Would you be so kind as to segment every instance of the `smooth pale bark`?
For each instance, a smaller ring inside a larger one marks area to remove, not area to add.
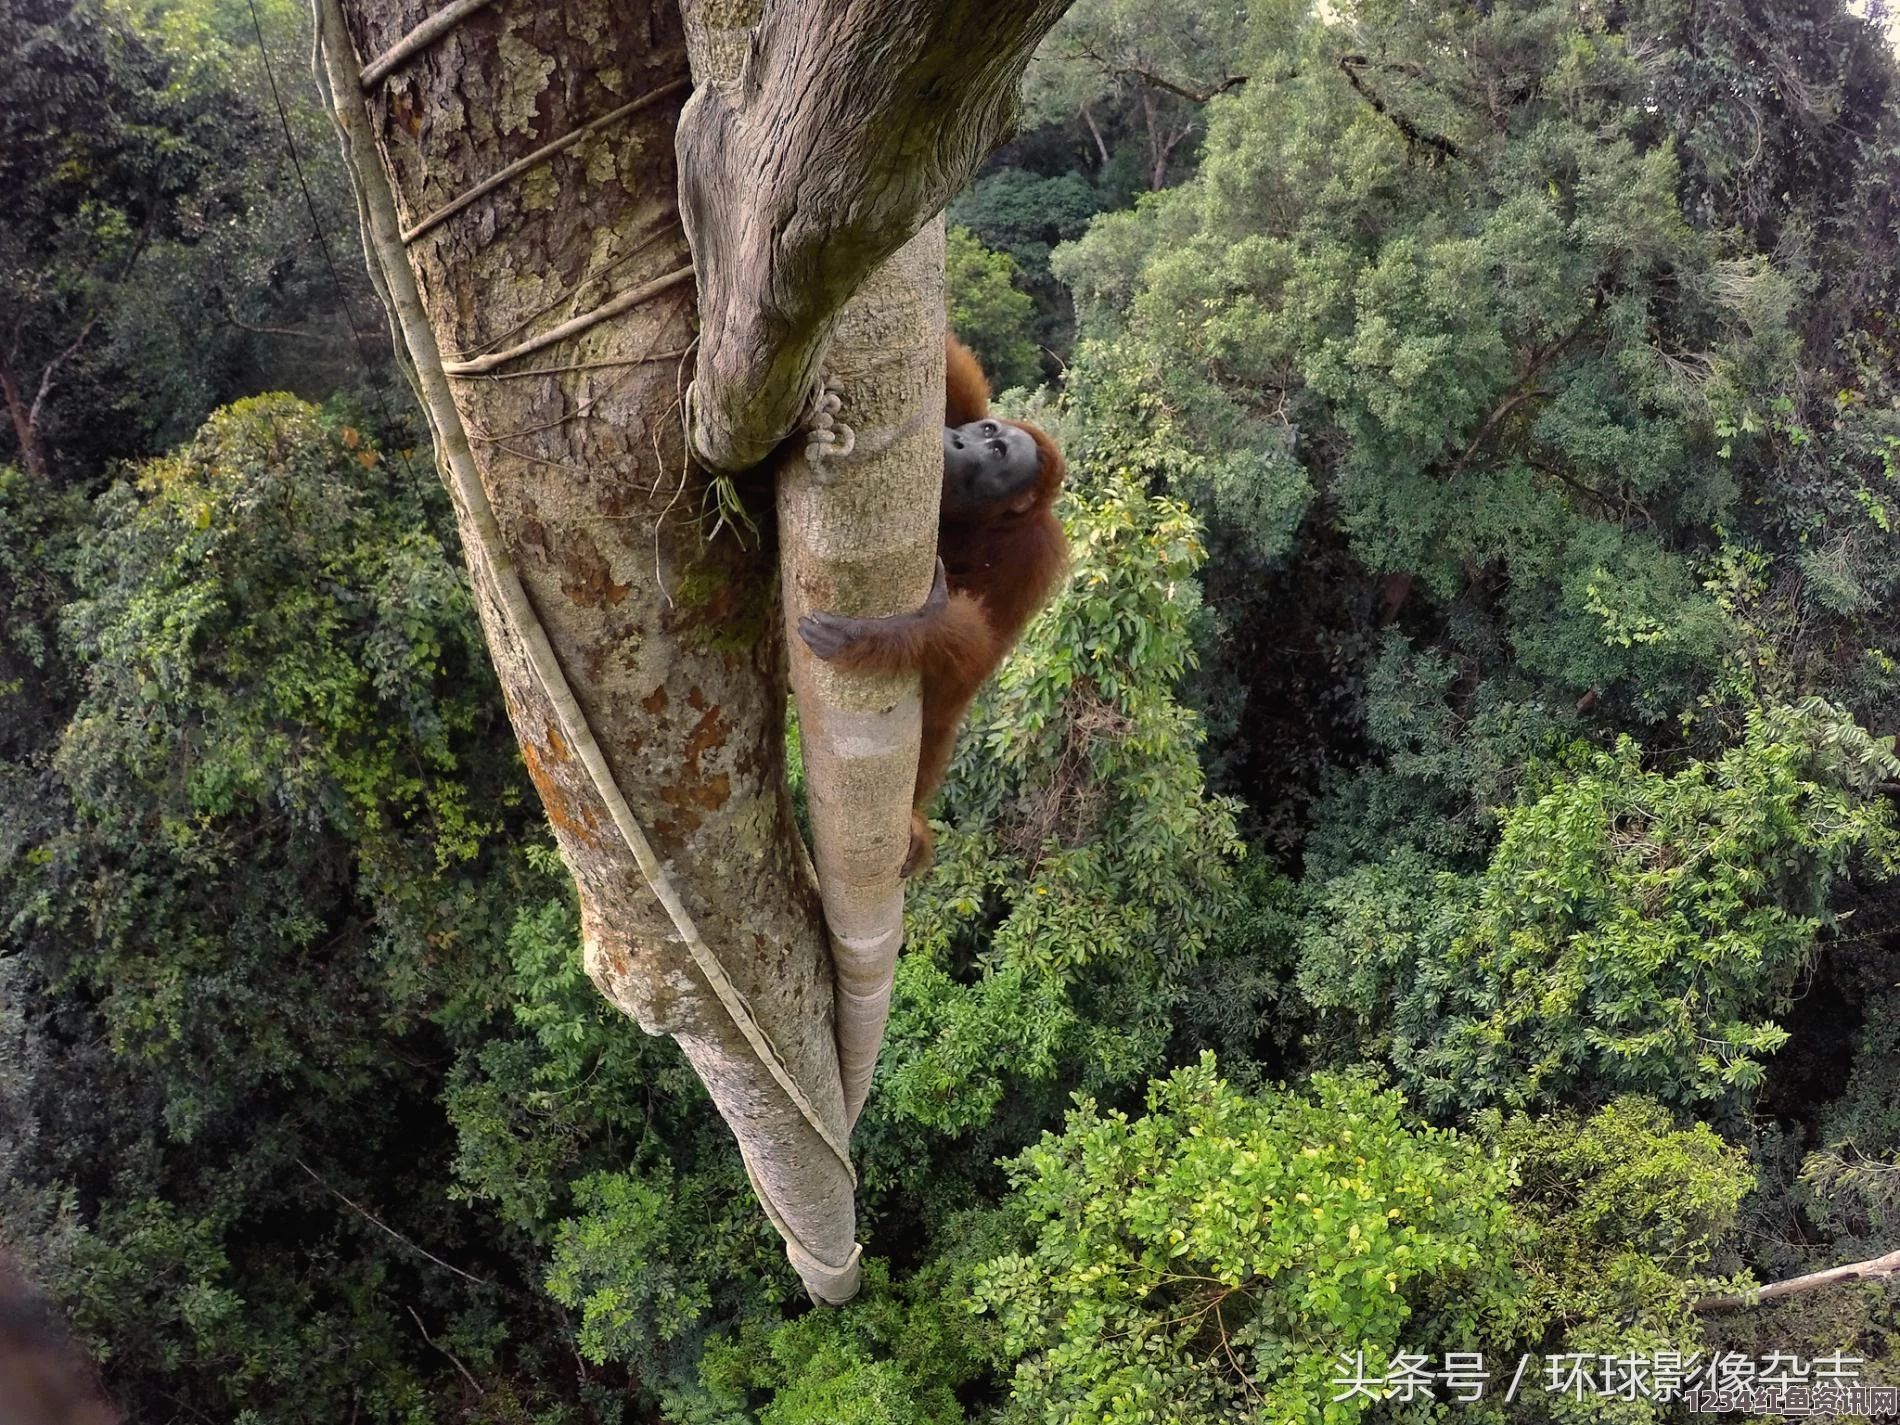
[[[937,219],[876,270],[845,309],[827,358],[827,371],[846,399],[840,414],[854,432],[851,455],[810,461],[801,447],[783,463],[778,482],[783,607],[787,629],[814,608],[887,615],[918,607],[933,582],[942,468],[944,229]],[[855,1123],[869,1090],[888,1014],[896,961],[903,939],[903,887],[898,874],[907,849],[921,725],[917,677],[845,673],[812,656],[794,632],[788,637],[816,862],[834,965],[836,1031],[846,1120]]]
[[[682,212],[695,258],[703,321],[687,421],[695,454],[715,468],[741,469],[761,459],[813,412],[822,369],[854,441],[849,455],[808,455],[805,441],[780,447],[779,487],[784,605],[817,863],[836,975],[836,1023],[846,1116],[854,1124],[867,1096],[886,1021],[903,927],[903,863],[921,717],[915,677],[844,673],[812,658],[792,630],[812,608],[876,617],[916,608],[932,583],[941,472],[943,241],[939,210],[1013,124],[1022,67],[1068,0],[684,0],[686,30],[697,91],[679,121]]]
[[[1900,1249],[1877,1258],[1839,1266],[1772,1283],[1745,1292],[1714,1295],[1700,1298],[1690,1304],[1695,1313],[1713,1313],[1749,1307],[1847,1282],[1885,1279],[1900,1273]]]
[[[845,1123],[831,1021],[832,981],[813,880],[787,804],[782,763],[784,664],[768,561],[728,536],[708,542],[701,516],[704,477],[686,461],[679,420],[680,355],[693,338],[692,287],[677,284],[571,337],[469,379],[445,378],[443,364],[509,349],[682,269],[688,258],[678,219],[673,132],[688,73],[679,16],[671,3],[484,8],[362,96],[353,84],[363,56],[384,53],[428,13],[405,0],[319,0],[328,74],[366,210],[373,256],[419,379],[444,467],[474,477],[455,501],[479,609],[520,746],[580,895],[586,969],[604,993],[649,1031],[676,1036],[735,1134],[759,1194],[813,1295],[839,1302],[857,1289],[851,1174],[773,1076],[691,960],[584,765],[503,593],[515,573],[619,789],[703,937],[777,1048],[786,1069],[841,1140]],[[677,92],[490,191],[402,251],[398,234],[514,162],[636,98],[672,87]],[[469,487],[486,494],[496,524],[488,535]]]

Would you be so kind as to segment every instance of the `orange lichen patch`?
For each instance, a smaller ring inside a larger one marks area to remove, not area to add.
[[[589,849],[597,849],[600,843],[596,833],[599,823],[590,805],[570,794],[549,772],[538,749],[532,743],[522,742],[521,747],[527,770],[539,793],[550,822],[558,832],[566,834]]]
[[[545,731],[549,755],[554,760],[564,762],[571,759],[571,753],[558,729],[553,723],[546,723]]]
[[[669,699],[665,687],[662,685],[655,688],[652,694],[641,700],[642,707],[650,714],[657,717],[667,708]]]
[[[590,608],[615,605],[622,601],[630,591],[632,585],[618,583],[612,579],[608,564],[591,542],[578,536],[565,546],[558,558],[563,575],[561,586],[564,593],[577,605]]]
[[[702,775],[698,760],[704,752],[723,746],[726,740],[726,733],[718,726],[720,711],[718,704],[706,709],[689,736],[684,749],[685,761],[693,777],[697,779]],[[694,698],[698,699],[698,690],[694,689]],[[702,706],[701,702],[696,701],[694,706]]]
[[[726,773],[720,773],[701,782],[676,784],[659,788],[658,797],[679,814],[678,829],[683,834],[689,834],[701,824],[700,811],[718,811],[730,797],[730,781]]]
[[[394,90],[390,108],[392,117],[413,138],[421,133],[421,116],[409,94],[405,88],[398,86]]]

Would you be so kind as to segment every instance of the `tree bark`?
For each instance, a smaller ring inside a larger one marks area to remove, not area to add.
[[[799,451],[782,465],[778,485],[784,619],[787,630],[817,607],[884,616],[920,606],[933,582],[941,482],[945,303],[943,222],[935,220],[876,271],[844,310],[826,364],[842,391],[855,442],[851,457],[812,461]],[[897,956],[902,945],[904,893],[898,873],[907,849],[921,727],[918,678],[842,672],[814,657],[793,632],[787,639],[797,700],[815,856],[834,968],[836,1031],[847,1121],[854,1124],[867,1097],[888,1014]]]
[[[669,3],[484,8],[360,96],[360,56],[384,53],[425,17],[417,0],[318,0],[323,62],[364,207],[373,264],[414,367],[456,509],[482,621],[521,748],[579,892],[586,969],[605,995],[651,1032],[674,1034],[732,1128],[760,1197],[813,1296],[842,1302],[857,1290],[854,1208],[831,1019],[832,982],[811,873],[789,811],[782,768],[784,664],[767,560],[728,536],[709,541],[700,517],[705,477],[686,460],[679,425],[680,356],[692,339],[692,288],[669,278],[686,266],[671,138],[688,77],[679,17]],[[615,794],[650,841],[660,873],[764,1033],[807,1107],[800,1106],[707,979],[616,820]],[[403,247],[400,235],[511,164],[633,100],[671,93],[532,166]],[[604,789],[582,753],[596,743],[611,779]],[[446,373],[484,358],[490,369],[457,379]],[[575,319],[604,310],[615,314],[576,331]]]
[[[1022,67],[1068,0],[801,0],[685,0],[685,22],[697,91],[679,122],[683,214],[695,258],[703,324],[687,420],[694,451],[715,468],[743,468],[765,457],[812,409],[824,360],[855,442],[850,454],[781,457],[779,491],[786,628],[814,607],[877,617],[916,607],[931,586],[941,477],[943,237],[936,214],[1013,122]],[[854,1124],[870,1087],[902,937],[902,864],[916,767],[920,712],[915,678],[845,673],[818,662],[789,634],[817,861],[836,979],[836,1019],[846,1118]]]
[[[843,305],[872,271],[935,216],[1015,124],[1018,80],[1037,44],[1070,0],[686,0],[688,30],[697,53],[715,56],[681,119],[678,137],[684,217],[697,266],[703,320],[689,427],[694,453],[714,468],[739,471],[760,461],[796,427],[811,404],[820,364]]]
[[[1831,1268],[1776,1282],[1745,1292],[1713,1295],[1697,1299],[1691,1305],[1691,1311],[1701,1314],[1744,1308],[1789,1296],[1801,1294],[1844,1282],[1884,1279],[1900,1272],[1900,1249],[1877,1258]]]
[[[601,991],[649,1030],[675,1035],[733,1131],[755,1188],[813,1297],[839,1303],[858,1289],[848,1134],[871,1077],[902,928],[901,862],[917,761],[916,679],[844,675],[794,651],[829,945],[811,867],[790,816],[782,769],[786,621],[813,607],[881,615],[916,606],[930,585],[941,474],[942,228],[929,221],[1008,125],[1023,64],[1067,0],[734,0],[547,6],[454,4],[429,21],[417,0],[316,0],[323,69],[359,191],[372,270],[411,362],[455,505],[483,624],[521,747],[579,891],[586,967]],[[771,562],[702,519],[708,482],[682,440],[723,470],[757,465],[809,414],[827,349],[852,444],[782,453],[783,609],[771,598]],[[693,344],[694,278],[701,326],[690,393],[683,364]],[[688,104],[688,37],[700,90]]]
[[[1099,127],[1093,116],[1091,105],[1085,102],[1079,106],[1080,116],[1084,119],[1098,152],[1098,174],[1106,170],[1110,162],[1110,155]]]
[[[44,443],[37,422],[31,415],[10,363],[0,357],[0,395],[4,395],[24,469],[31,475],[44,479],[48,472]]]

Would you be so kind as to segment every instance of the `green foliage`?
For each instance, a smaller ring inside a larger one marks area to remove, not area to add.
[[[60,493],[14,467],[0,465],[0,757],[12,761],[43,749],[57,733],[59,712],[69,692],[56,629],[57,610],[68,595],[67,582],[82,506],[76,497]]]
[[[750,1325],[733,1340],[709,1347],[702,1370],[707,1396],[674,1418],[693,1421],[735,1419],[745,1400],[764,1401],[755,1408],[758,1425],[960,1425],[967,1417],[955,1392],[981,1375],[993,1331],[969,1313],[970,1263],[995,1234],[993,1218],[959,1223],[968,1234],[961,1247],[894,1287],[886,1263],[866,1259],[862,1295],[842,1309],[812,1313],[777,1326]]]
[[[1117,185],[1158,191],[1191,167],[1195,151],[1190,142],[1202,132],[1202,108],[1211,99],[1249,81],[1240,64],[1249,29],[1264,24],[1278,7],[1210,4],[1195,0],[1083,0],[1071,6],[1043,42],[1024,85],[1029,115],[1046,123],[1082,119],[1101,159],[1101,179]],[[1118,142],[1111,157],[1109,134]]]
[[[990,256],[991,274],[980,288],[995,291],[1000,299],[998,255],[1014,265],[1007,271],[1013,289],[1031,298],[1033,318],[1025,324],[1010,300],[993,318],[1002,346],[984,356],[1012,360],[1010,345],[1019,339],[1063,357],[1070,347],[1072,318],[1067,294],[1050,272],[1050,251],[1056,244],[1082,234],[1091,217],[1111,200],[1067,165],[1051,175],[1010,167],[982,179],[952,202],[947,215],[953,230],[965,229]],[[953,244],[952,259],[961,265],[969,262]],[[993,310],[998,304],[993,300],[982,305]],[[998,381],[999,390],[1015,383]],[[951,302],[959,300],[953,285]]]
[[[1577,751],[1506,814],[1491,865],[1475,877],[1435,870],[1411,853],[1328,882],[1306,937],[1299,984],[1361,1050],[1389,1060],[1409,1087],[1436,1108],[1544,1104],[1578,1095],[1633,1089],[1685,1105],[1759,1087],[1765,1058],[1788,1038],[1772,1017],[1784,1011],[1828,915],[1829,892],[1858,856],[1877,874],[1891,874],[1899,848],[1886,806],[1869,795],[1899,765],[1888,740],[1872,738],[1831,706],[1816,700],[1752,713],[1743,740],[1714,762],[1696,762],[1673,774],[1647,770],[1627,738],[1611,752]]]
[[[534,1382],[537,1327],[509,1322],[506,1235],[449,1200],[450,1138],[425,1066],[488,1034],[506,983],[500,945],[518,895],[549,893],[545,876],[496,850],[528,804],[462,577],[430,525],[445,514],[436,483],[390,463],[369,439],[282,395],[221,412],[190,447],[103,493],[71,563],[77,598],[63,611],[62,646],[78,695],[32,819],[9,827],[29,844],[0,867],[11,983],[43,1007],[44,1021],[9,1043],[9,1066],[34,1065],[23,1113],[46,1124],[13,1156],[8,1235],[52,1243],[38,1265],[97,1351],[127,1409],[155,1417],[183,1398],[228,1418],[419,1421],[452,1416],[470,1370],[512,1399],[555,1403],[571,1389]]]
[[[1077,1075],[1094,1084],[1133,1084],[1153,1069],[1168,1032],[1166,1013],[1177,972],[1206,946],[1212,919],[1231,896],[1229,864],[1238,851],[1231,804],[1206,797],[1195,755],[1198,722],[1170,691],[1190,664],[1199,530],[1181,504],[1148,496],[1120,475],[1096,489],[1078,488],[1063,503],[1075,563],[1068,584],[1036,622],[969,717],[946,790],[936,867],[914,896],[875,1112],[954,1132],[988,1122],[1012,1080]]]
[[[1690,1303],[1708,1290],[1732,1287],[1733,1249],[1728,1245],[1742,1200],[1755,1186],[1746,1158],[1703,1125],[1680,1130],[1654,1101],[1624,1096],[1583,1119],[1564,1112],[1537,1119],[1516,1116],[1495,1135],[1495,1149],[1512,1162],[1518,1182],[1510,1197],[1519,1236],[1515,1336],[1528,1351],[1650,1360],[1665,1350],[1693,1356],[1706,1338]],[[1649,1422],[1665,1418],[1668,1407],[1644,1399],[1614,1402],[1533,1391],[1521,1397],[1513,1420]]]
[[[1092,188],[1078,173],[1046,178],[1015,169],[1006,169],[980,181],[954,201],[948,214],[953,225],[970,231],[985,247],[1006,253],[1033,283],[1048,277],[1050,251],[1056,244],[1079,236],[1101,206]]]
[[[1034,384],[1041,375],[1036,347],[1027,334],[1034,311],[1034,300],[1012,284],[1020,269],[1008,253],[988,251],[968,228],[951,227],[947,235],[946,277],[950,326],[979,359],[996,391]]]
[[[347,291],[311,240],[313,202],[334,245],[355,229],[353,207],[331,128],[308,86],[282,83],[303,175],[293,174],[247,4],[216,0],[26,0],[0,13],[0,182],[10,196],[9,221],[0,234],[0,285],[13,327],[0,366],[38,425],[16,457],[30,467],[39,458],[56,477],[89,482],[113,458],[145,455],[187,438],[214,406],[273,383],[320,394],[356,377],[364,351],[335,307],[372,300],[361,263],[342,258]],[[308,63],[308,13],[286,0],[261,0],[259,8],[280,83]],[[18,441],[17,421],[0,427]]]
[[[1525,679],[1499,676],[1467,696],[1461,686],[1464,666],[1451,651],[1415,647],[1399,631],[1388,630],[1367,669],[1361,699],[1367,739],[1378,760],[1347,777],[1337,775],[1314,813],[1318,824],[1306,847],[1309,878],[1320,884],[1357,866],[1388,858],[1401,849],[1417,853],[1432,864],[1461,871],[1481,869],[1495,845],[1499,809],[1514,800],[1527,765],[1580,733],[1580,720],[1568,709],[1550,710]]]
[[[1192,0],[1081,0],[1070,7],[1044,40],[1031,71],[1025,94],[1031,118],[1045,122],[1063,119],[1080,106],[1115,102],[1124,87],[1141,90],[1147,100],[1185,99],[1181,92],[1212,94],[1235,78],[1235,66],[1246,46],[1250,14],[1248,6],[1202,4]],[[1262,20],[1269,7],[1260,6]],[[1166,116],[1178,120],[1178,110]]]
[[[1318,1077],[1310,1094],[1275,1090],[1248,1099],[1221,1082],[1210,1057],[1150,1087],[1147,1116],[1135,1121],[1085,1104],[1011,1166],[1033,1247],[981,1269],[975,1299],[1001,1319],[1006,1353],[1017,1358],[1013,1418],[1069,1422],[1342,1421],[1359,1418],[1367,1401],[1329,1402],[1336,1359],[1364,1347],[1369,1367],[1395,1349],[1416,1309],[1431,1312],[1439,1341],[1469,1340],[1481,1324],[1478,1301],[1502,1288],[1510,1265],[1505,1166],[1467,1138],[1402,1123],[1402,1100],[1361,1078]]]
[[[9,382],[30,392],[60,352],[44,414],[50,479],[0,470],[0,1226],[98,1351],[129,1419],[757,1423],[1356,1418],[1330,1385],[1341,1353],[1685,1350],[1900,1341],[1877,1289],[1712,1320],[1687,1309],[1699,1291],[1887,1251],[1895,1212],[1893,891],[1890,730],[1900,716],[1900,389],[1894,384],[1896,65],[1880,31],[1831,0],[1572,7],[1545,0],[1227,7],[1078,0],[1029,78],[1033,119],[952,208],[951,317],[1005,387],[1065,369],[1066,389],[1031,398],[1070,454],[1074,575],[972,715],[942,801],[938,868],[914,888],[889,1041],[859,1143],[868,1286],[848,1309],[807,1312],[716,1114],[674,1045],[641,1037],[585,978],[566,875],[539,828],[453,553],[445,500],[369,388],[325,415],[278,396],[222,413],[193,445],[82,506],[110,461],[191,431],[212,402],[271,383],[324,392],[345,378],[367,287],[335,296],[280,144],[246,5],[217,0],[21,0],[0,17],[0,284],[10,292]],[[353,227],[328,120],[287,83],[288,118],[331,242]],[[1535,1391],[1508,1418],[1654,1420],[1646,1402],[1565,1402]],[[261,0],[278,80],[301,68],[307,23],[291,0]],[[1362,1071],[1367,1061],[1458,1134],[1423,1125]]]
[[[1723,1242],[1755,1180],[1743,1153],[1718,1138],[1705,1124],[1679,1129],[1663,1107],[1651,1100],[1624,1095],[1586,1118],[1562,1112],[1542,1118],[1514,1117],[1496,1137],[1497,1147],[1515,1163],[1519,1184],[1512,1195],[1519,1217],[1534,1231],[1541,1290],[1551,1293],[1542,1306],[1552,1321],[1624,1317],[1668,1303],[1675,1327],[1686,1327],[1680,1283],[1705,1275],[1717,1256],[1730,1253]]]
[[[457,1135],[454,1196],[487,1204],[533,1243],[549,1295],[576,1313],[576,1348],[591,1362],[627,1362],[656,1387],[690,1374],[694,1349],[706,1324],[728,1321],[797,1290],[781,1245],[758,1211],[740,1162],[699,1083],[671,1041],[642,1036],[591,984],[581,966],[578,917],[570,894],[521,911],[507,938],[512,977],[505,990],[519,1034],[492,1037],[461,1058],[452,1074],[446,1105]],[[552,879],[562,873],[557,851],[538,845],[529,856]]]
[[[693,1329],[714,1304],[716,1284],[737,1279],[772,1285],[784,1296],[794,1289],[780,1250],[761,1221],[741,1168],[726,1154],[720,1171],[680,1176],[663,1159],[636,1172],[600,1173],[574,1183],[573,1215],[559,1224],[547,1287],[556,1300],[581,1312],[578,1348],[596,1363],[616,1359],[649,1360],[665,1345]]]
[[[1214,719],[1216,764],[1263,813],[1296,757],[1318,760],[1315,846],[1327,874],[1408,846],[1468,870],[1496,832],[1488,813],[1547,734],[1574,735],[1570,707],[1645,739],[1748,669],[1755,697],[1837,696],[1873,726],[1890,696],[1894,549],[1879,531],[1896,422],[1880,327],[1892,249],[1865,217],[1867,195],[1892,183],[1891,138],[1849,148],[1818,117],[1852,108],[1868,133],[1891,134],[1892,63],[1875,32],[1834,7],[1794,3],[1749,21],[1667,3],[1596,12],[1520,0],[1496,6],[1374,4],[1307,15],[1254,6],[1233,64],[1249,81],[1210,104],[1199,172],[1130,212],[1105,212],[1052,260],[1075,297],[1080,333],[1070,401],[1123,447],[1171,453],[1154,464],[1208,521],[1210,599],[1222,612],[1196,692]],[[1768,560],[1759,599],[1740,608],[1721,569],[1738,555]],[[1758,76],[1780,63],[1804,74],[1800,103],[1772,100]],[[1662,93],[1727,120],[1711,131],[1672,112]],[[1825,145],[1836,171],[1824,180],[1803,144]],[[1103,34],[1170,21],[1158,11]],[[1405,728],[1420,695],[1431,716]]]
[[[100,499],[98,528],[78,556],[79,597],[64,616],[71,650],[86,666],[85,688],[56,760],[78,812],[72,829],[43,849],[78,902],[47,893],[33,913],[64,925],[86,905],[94,949],[73,969],[98,984],[119,1044],[185,1066],[213,1057],[260,1075],[323,1022],[287,1012],[309,1004],[284,976],[286,962],[322,978],[320,947],[339,932],[370,950],[389,989],[409,996],[428,978],[417,958],[453,955],[456,947],[330,921],[327,905],[359,876],[390,900],[384,915],[428,916],[429,897],[406,881],[470,860],[494,823],[475,809],[470,740],[494,711],[466,588],[438,540],[418,529],[392,538],[389,504],[379,509],[363,492],[384,458],[354,430],[325,431],[314,409],[277,396],[244,403],[214,417],[188,452],[152,463],[137,490],[119,484]],[[208,1107],[185,1073],[171,1111],[179,1129]],[[326,838],[354,844],[339,857]],[[223,883],[242,867],[239,892]]]

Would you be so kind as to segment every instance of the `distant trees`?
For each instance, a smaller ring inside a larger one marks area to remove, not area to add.
[[[103,460],[145,454],[187,437],[213,405],[253,389],[259,378],[334,387],[386,347],[380,324],[362,304],[370,294],[350,258],[348,209],[333,146],[311,121],[321,117],[301,85],[284,89],[311,193],[344,259],[344,292],[316,241],[305,191],[294,181],[248,13],[222,13],[216,4],[170,4],[145,15],[92,0],[12,0],[0,9],[0,179],[9,194],[9,219],[0,240],[0,388],[8,414],[0,447],[31,474],[91,477]],[[264,0],[276,34],[297,28],[296,8]],[[271,60],[302,67],[294,37]],[[354,301],[365,329],[356,343],[345,311]]]

